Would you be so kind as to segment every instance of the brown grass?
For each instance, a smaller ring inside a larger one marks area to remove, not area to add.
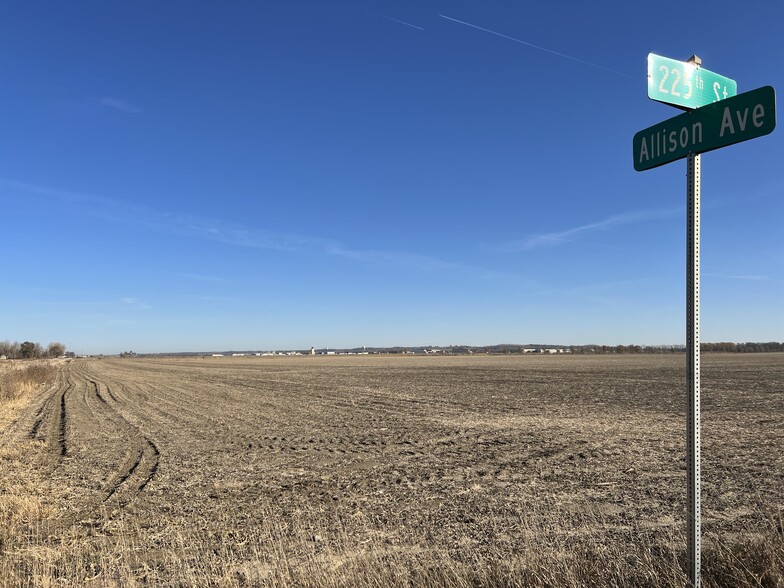
[[[682,365],[678,358],[606,359],[553,358],[437,360],[300,360],[74,362],[48,394],[28,393],[29,406],[0,437],[0,586],[108,586],[440,587],[607,586],[684,587],[683,419],[679,409]],[[782,357],[708,357],[704,364],[704,518],[703,583],[706,587],[784,587],[782,451]]]
[[[29,405],[35,395],[43,393],[48,387],[54,384],[58,373],[58,368],[63,362],[56,360],[5,360],[0,363],[0,431],[4,431],[23,409]],[[0,448],[2,445],[2,438],[0,438]]]
[[[31,394],[44,386],[53,382],[57,372],[57,367],[53,362],[45,360],[19,361],[5,361],[0,364],[0,407]]]
[[[28,529],[24,537],[3,534],[0,578],[3,586],[101,586],[124,587],[147,586],[181,586],[347,588],[359,586],[444,588],[581,587],[684,587],[683,535],[642,536],[632,531],[619,535],[611,546],[603,543],[592,532],[600,520],[553,519],[554,526],[579,532],[579,537],[532,536],[513,555],[502,549],[481,553],[461,552],[457,554],[444,545],[393,545],[380,538],[357,547],[349,531],[332,520],[313,518],[314,513],[303,513],[302,519],[281,527],[277,513],[271,510],[253,534],[239,537],[226,528],[217,538],[210,533],[171,533],[155,537],[159,545],[154,562],[144,561],[149,555],[142,539],[147,529],[127,525],[122,520],[111,523],[115,530],[98,542],[86,538],[77,528],[55,538],[47,533],[48,509],[25,502],[23,520],[3,521],[5,529]],[[703,586],[710,587],[779,587],[784,584],[781,533],[749,530],[747,539],[742,534],[727,543],[710,534],[703,555]],[[3,502],[0,508],[6,512],[10,504]]]

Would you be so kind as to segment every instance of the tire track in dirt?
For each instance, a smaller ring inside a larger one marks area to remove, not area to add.
[[[151,481],[157,472],[160,461],[160,451],[155,443],[136,426],[127,419],[112,405],[117,402],[116,397],[108,392],[108,384],[99,382],[92,374],[88,375],[87,366],[81,374],[92,393],[85,393],[84,405],[96,423],[111,423],[129,439],[130,445],[126,451],[126,456],[117,469],[109,478],[103,490],[103,498],[82,509],[82,514],[94,510],[114,498],[120,508],[128,505]],[[101,393],[102,388],[107,391],[106,396]],[[114,398],[111,404],[106,398]]]
[[[24,463],[41,479],[51,481],[56,486],[70,459],[70,447],[69,438],[72,427],[70,416],[74,381],[71,372],[72,362],[61,364],[53,384],[36,395],[11,426],[2,431],[0,447],[13,447],[12,452],[20,462]]]
[[[48,398],[35,412],[34,420],[26,436],[31,439],[44,441],[51,452],[61,457],[65,457],[68,453],[67,441],[66,439],[68,423],[68,410],[66,404],[66,399],[73,388],[73,384],[69,377],[65,382],[52,389]]]
[[[109,384],[93,374],[88,362],[75,361],[63,366],[55,384],[38,397],[12,426],[2,432],[2,445],[18,441],[26,462],[33,463],[56,485],[70,488],[68,506],[59,517],[50,521],[54,527],[65,528],[84,519],[94,519],[98,511],[108,504],[117,508],[110,516],[125,507],[147,488],[158,472],[162,453],[154,440],[117,411],[118,399],[109,389]]]
[[[142,436],[143,443],[141,448],[133,451],[123,467],[109,484],[103,502],[107,502],[111,499],[122,489],[130,483],[134,488],[130,498],[126,497],[120,501],[121,506],[125,506],[151,482],[155,475],[159,466],[160,458],[160,452],[157,446],[147,436]],[[130,482],[135,476],[136,480]],[[138,472],[138,476],[133,475]]]
[[[51,405],[55,394],[66,385],[63,371],[59,371],[54,382],[49,387],[38,392],[24,411],[19,414],[16,419],[7,425],[4,430],[0,432],[0,447],[4,447],[12,443],[24,440],[41,440],[39,431],[47,419],[47,410]]]
[[[214,429],[220,427],[225,429],[225,425],[212,417],[205,416],[198,412],[188,408],[182,403],[172,402],[166,398],[170,392],[169,388],[165,388],[165,393],[155,397],[154,402],[149,401],[152,392],[139,387],[122,384],[117,394],[118,400],[125,406],[132,406],[132,418],[149,423],[155,423],[155,429],[169,432],[176,429],[185,430],[188,437],[206,442],[210,441],[214,436]],[[199,428],[198,424],[207,422],[211,427],[207,429]],[[129,423],[129,419],[124,417]]]
[[[45,412],[51,402],[51,399],[49,399],[35,412],[35,419],[31,428],[29,432],[28,431],[28,435],[32,440],[38,436],[38,432],[44,420],[45,416]]]
[[[127,417],[138,423],[145,423],[145,427],[164,432],[165,438],[178,444],[187,438],[189,446],[197,445],[214,448],[216,441],[232,445],[237,441],[253,442],[246,433],[258,428],[259,422],[249,410],[249,401],[254,410],[271,405],[265,400],[261,401],[259,389],[254,389],[251,397],[248,392],[239,393],[234,389],[219,381],[211,382],[207,387],[186,377],[173,382],[165,379],[165,384],[150,384],[151,378],[133,369],[133,364],[120,364],[123,369],[114,378],[121,378],[123,383],[119,385],[117,395],[122,404],[122,412],[128,411]],[[265,411],[265,429],[278,431],[286,427],[290,416],[288,411],[277,415]]]
[[[97,382],[89,378],[88,379],[88,380],[92,385],[94,389],[94,392],[99,401],[105,404],[107,402],[105,398],[101,395],[99,386]]]
[[[106,384],[106,391],[109,397],[113,402],[117,402],[118,400],[117,398],[112,391],[108,384]]]
[[[66,396],[72,388],[72,386],[62,392],[59,396],[59,409],[57,412],[57,429],[56,433],[58,450],[61,456],[66,456],[68,452],[67,449],[66,435],[67,427],[67,417]]]

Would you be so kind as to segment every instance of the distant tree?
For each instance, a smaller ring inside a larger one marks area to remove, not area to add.
[[[3,355],[10,359],[14,359],[17,358],[19,345],[16,342],[12,343],[8,341],[0,341],[0,355]]]
[[[20,357],[28,359],[37,357],[39,354],[40,345],[29,341],[24,341],[20,346]]]
[[[65,346],[61,343],[57,342],[53,342],[48,345],[47,349],[47,353],[48,357],[55,358],[63,356],[65,352]]]

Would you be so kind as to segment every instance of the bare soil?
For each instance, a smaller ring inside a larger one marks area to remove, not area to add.
[[[7,529],[0,539],[0,581],[29,585],[78,579],[86,585],[236,585],[293,584],[299,572],[334,577],[372,555],[375,565],[401,558],[453,565],[517,567],[516,560],[542,550],[569,550],[571,545],[619,554],[636,553],[634,544],[644,545],[650,557],[679,557],[685,525],[685,357],[677,355],[613,356],[336,357],[77,360],[64,365],[56,384],[31,396],[27,407],[5,421],[0,440],[0,516]],[[784,493],[784,354],[704,354],[702,363],[703,483],[703,526],[708,547],[780,534]],[[673,561],[673,577],[679,582],[681,562]]]

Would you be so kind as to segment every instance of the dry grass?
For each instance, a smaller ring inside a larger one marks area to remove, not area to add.
[[[153,560],[144,545],[146,529],[134,527],[103,513],[104,536],[99,542],[85,538],[80,528],[55,537],[49,534],[47,509],[25,502],[23,521],[3,521],[5,529],[27,529],[23,537],[3,534],[0,585],[37,587],[72,586],[132,587],[147,586],[217,586],[229,588],[264,586],[283,588],[349,588],[365,586],[397,588],[420,587],[424,588],[623,587],[679,588],[685,585],[682,534],[645,535],[629,529],[608,546],[593,532],[601,520],[552,519],[552,526],[573,531],[575,536],[530,533],[530,540],[517,546],[513,555],[505,549],[481,553],[429,544],[391,544],[381,538],[384,530],[376,529],[376,538],[357,546],[353,533],[334,520],[313,518],[314,513],[304,513],[289,524],[281,526],[279,514],[270,510],[251,535],[239,535],[227,529],[216,537],[209,532],[165,533],[155,537],[158,547]],[[708,536],[703,557],[703,586],[708,587],[779,587],[784,585],[781,533],[752,530],[725,543],[718,536]],[[0,508],[6,513],[10,505],[4,502]]]
[[[0,586],[89,586],[112,587],[173,586],[347,588],[356,586],[445,588],[492,587],[684,587],[682,420],[674,403],[681,363],[657,359],[586,362],[552,358],[533,362],[440,360],[419,364],[400,360],[372,363],[221,363],[129,361],[73,364],[49,394],[24,394],[30,405],[0,439]],[[703,579],[704,587],[784,587],[784,546],[781,471],[782,359],[708,359],[704,374],[706,465]],[[773,423],[762,442],[750,445],[767,423]],[[145,443],[153,442],[161,462]],[[655,395],[640,394],[647,385]]]
[[[44,386],[53,382],[57,372],[57,367],[54,362],[46,360],[18,361],[6,361],[0,363],[0,408],[31,394]]]
[[[5,430],[9,424],[15,419],[17,414],[29,405],[34,396],[43,392],[56,381],[59,366],[64,364],[58,360],[5,360],[0,363],[0,431]]]

